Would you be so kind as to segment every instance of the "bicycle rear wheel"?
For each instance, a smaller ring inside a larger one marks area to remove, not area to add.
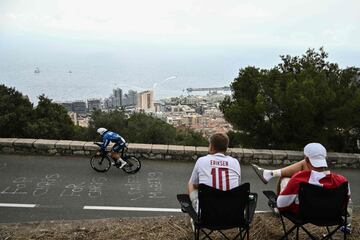
[[[90,162],[91,167],[96,171],[101,172],[105,172],[109,170],[111,166],[111,161],[109,157],[107,156],[97,155],[95,155],[91,157]]]
[[[133,174],[139,171],[141,167],[141,163],[139,159],[133,156],[127,156],[123,158],[127,163],[122,169],[125,172],[131,174]]]

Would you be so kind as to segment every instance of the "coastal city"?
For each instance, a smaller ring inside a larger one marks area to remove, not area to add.
[[[154,90],[149,90],[138,92],[130,89],[126,94],[121,88],[115,88],[110,96],[104,99],[95,98],[91,99],[65,102],[57,102],[68,110],[68,113],[75,125],[84,127],[88,127],[92,112],[96,110],[107,111],[122,110],[128,115],[138,112],[142,112],[161,119],[177,128],[191,129],[202,134],[204,137],[208,137],[217,132],[225,133],[232,130],[232,126],[224,118],[222,113],[219,108],[220,103],[229,95],[225,94],[231,89],[228,87],[218,87],[214,88],[187,88],[187,96],[172,97],[158,100],[154,100]],[[196,95],[192,92],[198,92],[207,93],[204,95]]]
[[[312,239],[360,240],[360,0],[337,1],[285,0],[230,0],[134,1],[105,0],[0,0],[0,240],[178,240],[223,239],[260,240],[288,239],[305,240]]]

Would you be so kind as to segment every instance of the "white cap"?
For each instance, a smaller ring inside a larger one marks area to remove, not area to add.
[[[325,148],[322,144],[318,143],[308,143],[304,148],[304,155],[309,158],[311,165],[316,168],[323,167],[328,167],[326,159],[327,153],[327,152]]]

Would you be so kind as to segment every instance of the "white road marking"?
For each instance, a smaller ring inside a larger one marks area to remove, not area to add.
[[[0,207],[7,207],[22,208],[34,208],[38,205],[36,204],[23,204],[7,203],[0,203]]]
[[[83,209],[86,210],[104,210],[123,211],[141,211],[160,212],[181,212],[181,209],[173,208],[154,208],[136,207],[123,207],[105,206],[84,206]]]
[[[121,211],[128,211],[149,212],[182,212],[181,209],[173,208],[156,208],[136,207],[125,207],[105,206],[84,206],[83,209],[86,210],[100,210]],[[61,208],[64,206],[58,205],[49,205],[29,204],[5,203],[0,203],[0,207],[24,208],[36,208],[34,207],[41,208]],[[272,211],[270,211],[255,211],[255,213],[268,213]]]
[[[271,213],[273,211],[255,211],[255,213]]]

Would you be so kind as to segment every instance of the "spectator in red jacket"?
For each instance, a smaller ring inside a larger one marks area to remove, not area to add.
[[[282,169],[275,170],[257,169],[257,165],[253,166],[256,172],[260,176],[264,176],[264,171],[269,171],[271,175],[271,179],[275,175],[281,177],[279,195],[277,199],[277,206],[280,211],[285,210],[297,213],[299,209],[298,206],[298,194],[300,186],[300,183],[305,182],[327,188],[335,188],[341,185],[342,183],[347,182],[346,178],[340,175],[331,172],[326,168],[328,167],[326,159],[327,153],[325,147],[319,143],[310,143],[305,146],[304,151],[305,159],[299,162]]]

